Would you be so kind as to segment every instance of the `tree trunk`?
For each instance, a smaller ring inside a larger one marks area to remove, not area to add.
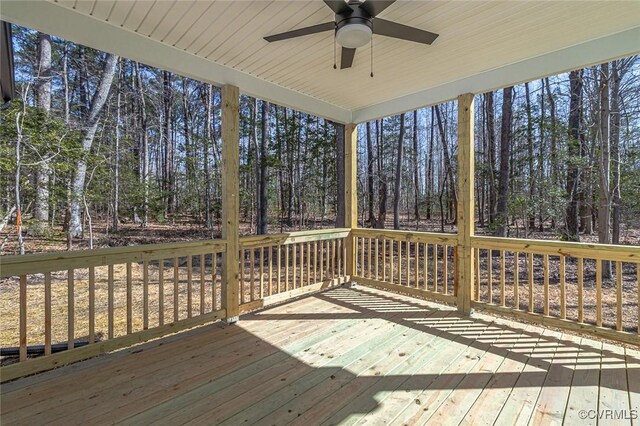
[[[29,234],[36,236],[41,236],[46,234],[48,230],[49,216],[49,188],[51,173],[51,167],[47,152],[43,152],[36,171],[36,194],[34,206],[34,220],[29,229]],[[49,115],[51,108],[51,84],[52,80],[51,65],[51,38],[48,34],[38,33],[38,73],[36,81],[37,98],[36,103],[37,107],[45,111]]]
[[[611,125],[610,132],[611,148],[612,170],[612,196],[611,200],[612,204],[612,235],[611,242],[614,244],[620,244],[621,196],[620,184],[621,186],[620,131],[621,112],[620,109],[620,85],[622,77],[625,71],[623,67],[623,60],[612,61],[611,90]]]
[[[530,96],[529,83],[525,83],[526,104],[527,126],[527,143],[528,165],[528,170],[529,174],[528,179],[528,187],[529,199],[531,203],[527,210],[528,218],[528,229],[535,229],[535,211],[533,207],[536,203],[534,201],[536,193],[535,190],[534,158],[533,141],[533,125]]]
[[[120,189],[120,171],[119,167],[120,159],[120,140],[121,100],[121,88],[123,77],[122,61],[118,61],[119,66],[118,73],[117,95],[116,106],[115,136],[113,158],[113,201],[112,224],[112,230],[117,233],[119,229]]]
[[[206,93],[205,100],[206,104],[205,111],[205,139],[203,143],[204,171],[205,175],[205,225],[207,229],[212,229],[213,225],[211,214],[211,177],[209,151],[209,144],[214,145],[212,126],[212,112],[213,92],[213,88],[211,84],[206,84]]]
[[[507,237],[508,217],[509,174],[509,161],[511,153],[511,138],[513,95],[513,87],[508,87],[503,90],[502,118],[501,122],[500,145],[500,167],[498,187],[498,193],[496,215],[496,225],[495,236],[503,237]]]
[[[414,182],[414,217],[416,221],[416,229],[418,228],[420,219],[419,205],[420,193],[420,184],[418,162],[418,119],[417,110],[414,110],[413,115],[413,160]]]
[[[579,241],[578,227],[579,223],[578,212],[578,193],[580,182],[580,174],[579,167],[581,151],[580,144],[582,92],[582,71],[573,71],[569,73],[570,85],[570,107],[568,124],[567,175],[566,183],[567,203],[565,214],[565,238],[570,241]]]
[[[400,229],[400,225],[399,218],[400,214],[399,210],[400,206],[400,199],[401,181],[402,173],[403,151],[404,140],[405,120],[405,115],[404,113],[400,115],[400,127],[398,141],[395,176],[394,187],[394,229]]]
[[[489,224],[494,224],[496,216],[496,202],[497,198],[495,173],[496,157],[495,112],[494,99],[493,92],[484,93],[486,112],[486,124],[488,151],[488,156],[487,160],[489,188],[488,205],[488,214]]]
[[[600,160],[598,225],[598,237],[599,243],[606,244],[611,244],[611,230],[610,226],[611,210],[610,169],[611,165],[610,152],[610,134],[609,129],[610,111],[609,74],[609,64],[605,63],[600,66],[600,75],[599,102],[600,106],[599,115],[600,128],[599,130]],[[603,277],[610,277],[612,272],[610,261],[603,261]]]
[[[106,102],[111,85],[115,73],[115,69],[118,59],[117,55],[107,54],[101,77],[94,95],[91,101],[87,119],[82,128],[82,149],[85,156],[90,153],[97,128],[100,114]],[[71,185],[72,195],[70,206],[70,215],[69,232],[71,237],[77,237],[82,234],[83,226],[81,218],[82,214],[82,207],[81,203],[84,196],[84,187],[87,168],[87,159],[83,156],[77,163],[76,168],[76,172]]]
[[[265,101],[261,101],[261,137],[259,163],[260,170],[259,193],[259,204],[258,225],[257,234],[267,234],[268,230],[268,161],[267,157],[268,137],[269,125],[268,127],[269,117],[269,103]]]
[[[457,195],[455,185],[454,174],[447,140],[447,136],[442,116],[442,112],[437,104],[434,108],[442,146],[443,150],[446,179],[448,186],[449,184],[450,202],[450,206],[449,210],[453,210],[452,212],[453,223],[457,223]],[[445,183],[443,183],[443,188],[446,188]],[[440,197],[442,200],[442,191]]]
[[[163,94],[162,98],[163,110],[163,137],[164,141],[163,154],[163,159],[162,186],[164,205],[164,215],[166,219],[172,211],[172,197],[171,199],[172,185],[173,148],[172,139],[172,104],[171,81],[171,75],[168,71],[163,71]]]
[[[370,227],[375,227],[376,219],[374,209],[374,179],[373,170],[374,166],[373,147],[370,122],[366,122],[367,160],[367,183],[368,205],[368,222]]]
[[[427,200],[426,219],[429,220],[431,219],[431,212],[433,200],[434,186],[433,175],[433,168],[434,138],[435,128],[434,123],[435,107],[431,107],[430,135],[428,155],[427,178],[427,192],[426,196]]]

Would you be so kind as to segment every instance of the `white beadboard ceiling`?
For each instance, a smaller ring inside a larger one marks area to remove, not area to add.
[[[329,32],[271,43],[264,41],[263,36],[333,20],[333,13],[322,1],[240,0],[193,1],[189,0],[68,0],[32,1],[2,0],[0,14],[3,19],[215,84],[237,84],[242,92],[342,122],[360,122],[451,99],[464,92],[480,92],[640,52],[640,1],[480,1],[450,0],[398,1],[383,12],[379,17],[438,33],[440,37],[430,46],[374,35],[374,78],[370,78],[370,51],[368,46],[358,49],[352,69],[333,70],[333,34]]]

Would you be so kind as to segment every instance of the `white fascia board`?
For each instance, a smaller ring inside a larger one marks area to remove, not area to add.
[[[466,93],[473,93],[477,94],[506,87],[573,70],[640,53],[640,26],[622,32],[596,39],[499,68],[484,72],[439,86],[352,111],[352,118],[354,123],[361,123],[437,104],[455,99],[460,95]]]
[[[216,63],[154,40],[148,37],[82,14],[48,1],[24,0],[2,0],[0,7],[0,16],[3,20],[66,39],[73,42],[131,59],[142,63],[218,86],[228,84],[236,86],[245,94],[341,123],[351,123],[351,113],[348,109],[342,108],[298,92]]]

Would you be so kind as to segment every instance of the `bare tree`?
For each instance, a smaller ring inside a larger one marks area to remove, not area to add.
[[[119,57],[111,54],[107,54],[104,64],[102,75],[95,93],[91,101],[90,107],[87,119],[82,129],[83,136],[82,141],[82,148],[84,155],[77,163],[76,168],[76,172],[71,185],[72,195],[70,202],[70,211],[69,234],[73,237],[77,237],[81,235],[83,227],[81,218],[82,212],[82,208],[81,204],[84,194],[84,189],[87,167],[87,160],[85,156],[90,152],[98,125],[100,114],[106,102],[111,85],[115,72],[115,68]]]
[[[36,172],[36,197],[34,205],[34,219],[33,223],[29,228],[29,234],[42,236],[47,232],[49,220],[49,188],[51,173],[51,168],[50,161],[46,158],[48,153],[43,153],[42,158]],[[51,83],[52,79],[51,64],[52,52],[50,35],[38,33],[38,72],[36,82],[36,105],[49,115],[51,108]]]
[[[508,87],[503,90],[502,118],[501,122],[500,143],[500,166],[497,203],[496,216],[496,225],[495,236],[506,237],[508,224],[508,205],[509,179],[511,148],[511,136],[513,101],[513,87]]]

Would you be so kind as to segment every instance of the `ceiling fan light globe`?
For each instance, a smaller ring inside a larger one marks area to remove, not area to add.
[[[350,23],[338,29],[336,33],[336,39],[337,43],[346,48],[358,48],[363,46],[370,42],[372,35],[372,30],[368,25],[357,23]]]

